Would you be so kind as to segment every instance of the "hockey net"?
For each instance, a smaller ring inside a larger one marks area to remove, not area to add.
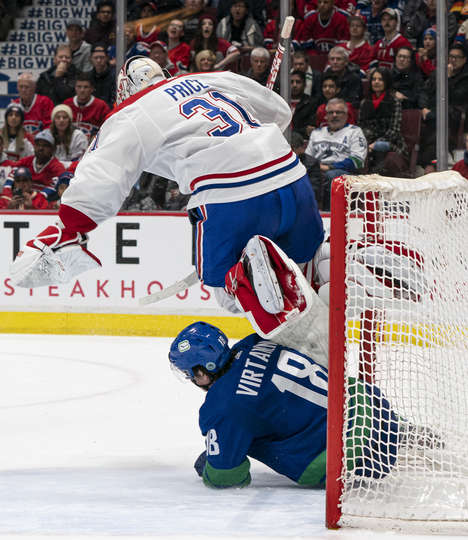
[[[457,173],[445,172],[409,180],[373,176],[341,177],[332,186],[329,395],[327,461],[327,525],[331,528],[344,526],[468,534],[468,182]]]

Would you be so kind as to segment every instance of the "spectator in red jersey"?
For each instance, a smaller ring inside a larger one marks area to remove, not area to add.
[[[301,134],[304,138],[308,138],[310,133],[314,128],[314,115],[318,101],[305,94],[305,74],[301,71],[293,71],[290,76],[291,94],[290,105],[292,112],[291,128],[296,132]]]
[[[334,4],[334,0],[318,0],[317,5],[317,11],[314,11],[306,17],[304,23],[299,31],[294,44],[296,48],[301,48],[307,50],[309,55],[326,54],[340,41],[349,40],[349,31],[347,17],[342,13],[338,11]]]
[[[206,72],[215,71],[216,57],[212,50],[207,49],[201,51],[196,54],[194,61],[194,72]]]
[[[12,102],[6,107],[4,119],[5,119],[4,125],[1,131],[7,156],[10,160],[16,161],[22,158],[33,154],[34,152],[33,146],[29,140],[23,125],[24,121],[24,111],[20,104]]]
[[[393,66],[397,50],[402,46],[406,46],[412,49],[411,43],[399,32],[400,18],[398,10],[387,8],[382,11],[381,22],[384,32],[384,37],[375,44],[373,48],[373,59],[371,63],[371,67],[383,67],[391,70]]]
[[[321,87],[322,91],[322,94],[319,101],[320,103],[316,111],[314,125],[318,128],[323,127],[328,125],[326,110],[326,106],[329,101],[339,96],[341,90],[338,76],[328,72],[323,75]],[[348,110],[346,121],[347,124],[356,124],[356,113],[350,102],[345,102]]]
[[[465,143],[465,147],[463,159],[462,159],[458,161],[453,165],[452,170],[454,170],[458,172],[468,180],[468,135],[465,135],[464,141]]]
[[[114,3],[110,0],[101,0],[97,5],[97,11],[92,19],[89,27],[86,31],[84,37],[85,41],[91,44],[100,43],[105,43],[107,47],[115,42],[115,21],[114,16],[115,12]]]
[[[33,188],[32,176],[30,170],[26,167],[22,166],[16,168],[13,175],[12,196],[10,200],[2,199],[0,197],[0,208],[6,208],[12,210],[23,210],[46,209],[48,206],[48,202],[43,194]]]
[[[20,159],[16,164],[17,167],[27,167],[31,173],[33,189],[40,192],[48,200],[52,200],[56,198],[55,179],[64,172],[65,168],[58,159],[54,157],[55,147],[55,142],[50,130],[44,130],[35,136],[34,147],[34,155]],[[12,197],[13,177],[14,171],[8,178],[5,183],[0,198],[0,207],[6,208]]]
[[[115,69],[109,65],[109,57],[107,53],[107,49],[105,45],[101,43],[97,43],[92,46],[91,53],[91,61],[93,68],[89,73],[94,90],[93,95],[97,98],[101,99],[107,103],[112,108],[115,102],[116,86],[116,82]]]
[[[317,0],[296,0],[297,16],[303,19],[309,15],[313,11],[317,11]],[[350,15],[354,13],[356,9],[356,0],[336,0],[335,5],[341,12],[346,15]]]
[[[425,30],[423,38],[423,44],[422,48],[419,48],[416,57],[416,63],[420,69],[424,77],[427,78],[436,68],[436,27],[433,26]]]
[[[249,5],[247,0],[232,0],[230,10],[230,14],[222,19],[218,24],[216,32],[218,37],[222,38],[228,41],[238,48],[241,53],[250,53],[253,48],[263,46],[263,33],[260,27],[253,17],[249,13]]]
[[[301,71],[305,73],[306,84],[304,89],[305,94],[314,97],[319,97],[321,90],[321,79],[322,75],[320,71],[312,69],[309,63],[309,57],[305,51],[295,51],[292,56],[292,71]]]
[[[190,44],[192,55],[194,56],[202,50],[210,49],[216,56],[215,70],[222,70],[237,60],[240,56],[239,50],[233,45],[224,39],[216,36],[216,22],[215,18],[208,14],[204,14],[200,16],[197,30],[194,38]]]
[[[149,57],[160,65],[162,69],[166,70],[172,77],[180,73],[178,69],[169,59],[167,48],[167,44],[161,40],[157,40],[150,44],[150,48]]]
[[[90,60],[91,49],[91,45],[84,41],[84,29],[80,20],[77,19],[68,20],[66,27],[67,40],[71,50],[72,56],[72,63],[78,71],[89,71],[92,67]]]
[[[76,96],[65,100],[64,104],[69,106],[73,113],[73,120],[77,128],[81,129],[89,139],[96,134],[110,110],[109,106],[102,100],[92,95],[94,89],[90,75],[85,73],[78,75],[75,86]]]
[[[54,105],[52,101],[49,97],[42,95],[36,93],[36,82],[31,72],[23,72],[18,77],[17,85],[19,97],[13,101],[22,105],[24,112],[24,128],[28,133],[33,134],[46,128],[49,127],[51,119],[50,115]]]
[[[248,71],[244,73],[244,75],[256,81],[261,85],[266,86],[266,85],[270,71],[270,54],[268,50],[262,47],[256,47],[251,51],[250,56],[250,67]]]
[[[365,19],[359,16],[351,16],[349,19],[349,29],[350,39],[348,40],[338,42],[338,46],[345,48],[349,53],[349,62],[359,66],[364,75],[369,68],[370,63],[372,59],[372,47],[365,37],[367,29]]]
[[[377,173],[386,176],[403,177],[407,169],[406,150],[406,144],[400,130],[402,114],[401,102],[392,95],[392,81],[390,71],[385,68],[378,67],[371,72],[370,81],[370,90],[369,95],[362,102],[360,107],[358,124],[362,129],[369,144],[369,172]]]
[[[79,160],[86,150],[89,143],[87,136],[79,129],[73,126],[73,113],[71,109],[68,105],[62,104],[55,107],[52,112],[52,121],[50,129],[55,141],[56,150],[55,151],[55,157],[61,161],[67,168],[72,161]]]
[[[145,25],[142,23],[138,23],[135,28],[136,36],[136,42],[143,42],[149,45],[153,42],[157,40],[159,35],[159,29],[157,25],[153,25],[145,31]],[[150,0],[146,0],[140,4],[140,18],[143,19],[155,16],[157,12],[157,7],[156,3]]]
[[[355,65],[349,63],[349,52],[342,47],[336,46],[331,49],[328,56],[328,66],[325,71],[326,74],[333,74],[338,78],[340,89],[338,97],[351,104],[357,111],[363,95],[362,83],[359,68]]]
[[[191,55],[190,46],[186,43],[182,41],[184,34],[184,25],[182,21],[178,19],[174,19],[170,21],[167,30],[168,55],[170,60],[181,72],[188,71],[190,63]]]
[[[77,70],[72,63],[72,54],[69,45],[59,45],[56,50],[53,62],[54,64],[51,68],[41,73],[37,82],[37,90],[39,94],[46,95],[52,100],[54,104],[58,104],[75,94],[75,85]]]
[[[272,56],[277,48],[280,37],[281,27],[279,0],[273,0],[272,5],[272,9],[274,16],[268,20],[263,32],[264,42],[264,46],[271,52]],[[303,23],[303,17],[300,17],[297,13],[296,2],[289,0],[289,14],[295,18],[294,24],[291,33],[291,39],[294,39],[298,33]]]

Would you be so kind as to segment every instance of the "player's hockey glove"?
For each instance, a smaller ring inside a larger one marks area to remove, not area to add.
[[[100,267],[101,263],[98,258],[86,249],[87,235],[77,232],[71,233],[59,223],[48,227],[32,240],[28,241],[18,253],[10,268],[10,276],[14,285],[27,288],[66,283],[76,275],[88,270]]]
[[[418,252],[410,249],[400,242],[370,243],[355,242],[350,248],[350,263],[348,269],[350,281],[348,297],[353,298],[358,297],[366,299],[366,308],[383,306],[384,300],[420,302],[423,296],[429,292],[428,284],[423,271],[423,258]]]
[[[198,476],[203,477],[203,473],[204,469],[207,459],[206,451],[203,451],[196,460],[194,464],[194,467],[198,475]]]

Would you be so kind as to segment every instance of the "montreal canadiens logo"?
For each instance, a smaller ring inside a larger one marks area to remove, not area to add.
[[[178,345],[178,351],[182,353],[188,351],[190,348],[190,344],[188,340],[182,340]]]

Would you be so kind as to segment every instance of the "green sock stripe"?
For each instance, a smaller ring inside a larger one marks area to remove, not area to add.
[[[325,450],[315,458],[308,466],[297,481],[301,485],[317,486],[321,484],[324,480],[326,475],[326,452]]]
[[[250,468],[250,463],[248,459],[245,459],[240,465],[231,469],[217,469],[213,467],[207,462],[203,472],[203,480],[206,485],[210,487],[222,488],[227,487],[243,487],[250,484],[251,478],[249,470]]]
[[[345,448],[346,446],[346,464],[348,470],[353,470],[355,466],[355,459],[362,457],[365,444],[365,440],[369,440],[371,436],[372,424],[372,405],[369,396],[367,395],[364,383],[353,378],[349,378],[349,391],[350,397],[348,405],[349,419],[351,426],[346,435]]]

